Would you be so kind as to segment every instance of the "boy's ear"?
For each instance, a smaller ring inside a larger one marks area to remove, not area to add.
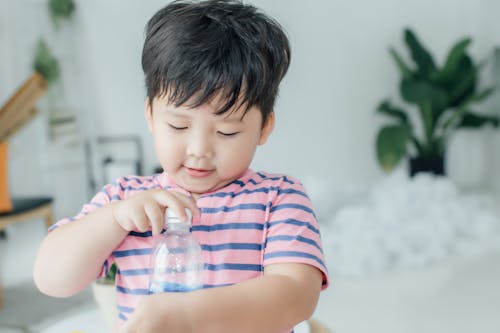
[[[275,116],[274,112],[271,112],[266,120],[265,124],[261,130],[261,132],[258,144],[261,145],[265,144],[268,138],[272,132],[274,128],[275,122]]]
[[[147,122],[147,124],[148,128],[151,133],[153,132],[153,126],[152,111],[152,107],[149,98],[146,98],[145,105],[144,115]]]

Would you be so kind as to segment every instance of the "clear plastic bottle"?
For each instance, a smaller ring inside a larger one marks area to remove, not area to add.
[[[186,209],[187,221],[181,221],[172,209],[167,209],[165,221],[166,225],[166,232],[159,235],[151,257],[151,264],[152,270],[150,278],[149,293],[172,292],[186,292],[201,289],[203,285],[203,264],[201,248],[197,241],[190,231],[192,216],[190,209]]]

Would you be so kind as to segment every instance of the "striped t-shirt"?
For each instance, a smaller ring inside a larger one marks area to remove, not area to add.
[[[277,263],[302,263],[317,267],[323,274],[323,290],[329,284],[322,248],[319,227],[309,199],[301,183],[290,176],[255,172],[249,168],[243,176],[222,188],[201,195],[196,202],[200,210],[200,217],[192,221],[192,233],[201,245],[204,262],[204,288],[227,286],[263,275],[265,265]],[[150,258],[155,240],[150,231],[146,232],[131,231],[103,264],[103,276],[112,262],[116,262],[118,269],[116,278],[117,304],[120,319],[124,321],[128,319],[141,298],[148,293],[150,266]],[[161,188],[167,190],[179,191],[189,196],[189,193],[175,184],[166,173],[149,176],[133,176],[120,178],[113,183],[105,186],[74,218],[61,220],[54,227],[73,221],[111,202],[125,199],[144,190]]]

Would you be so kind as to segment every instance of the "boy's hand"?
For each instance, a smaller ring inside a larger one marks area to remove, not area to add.
[[[112,211],[114,220],[126,231],[132,231],[147,232],[151,227],[153,236],[159,234],[164,226],[164,214],[167,207],[174,210],[177,216],[181,219],[187,219],[184,209],[189,208],[195,217],[199,212],[194,199],[180,193],[158,189],[148,190],[118,202],[113,206]]]
[[[124,325],[119,333],[181,333],[192,332],[192,329],[189,314],[188,307],[186,303],[190,295],[185,293],[161,293],[147,296],[142,298],[139,304],[132,315]]]

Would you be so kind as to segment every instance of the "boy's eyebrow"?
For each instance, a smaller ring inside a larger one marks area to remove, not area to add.
[[[168,109],[170,108],[166,108],[162,110],[164,111],[162,112],[166,113],[171,114],[171,115],[179,117],[188,118],[189,116],[183,113],[176,110]]]
[[[225,117],[220,121],[227,123],[236,123],[238,124],[243,122],[243,118],[235,118],[237,117],[231,118]]]
[[[190,118],[190,116],[180,111],[171,109],[170,108],[166,108],[162,110],[164,111],[162,112],[167,113],[173,116],[183,118]],[[226,123],[233,123],[238,124],[243,122],[244,115],[243,117],[234,117],[224,116],[222,117],[221,117],[220,121]]]

